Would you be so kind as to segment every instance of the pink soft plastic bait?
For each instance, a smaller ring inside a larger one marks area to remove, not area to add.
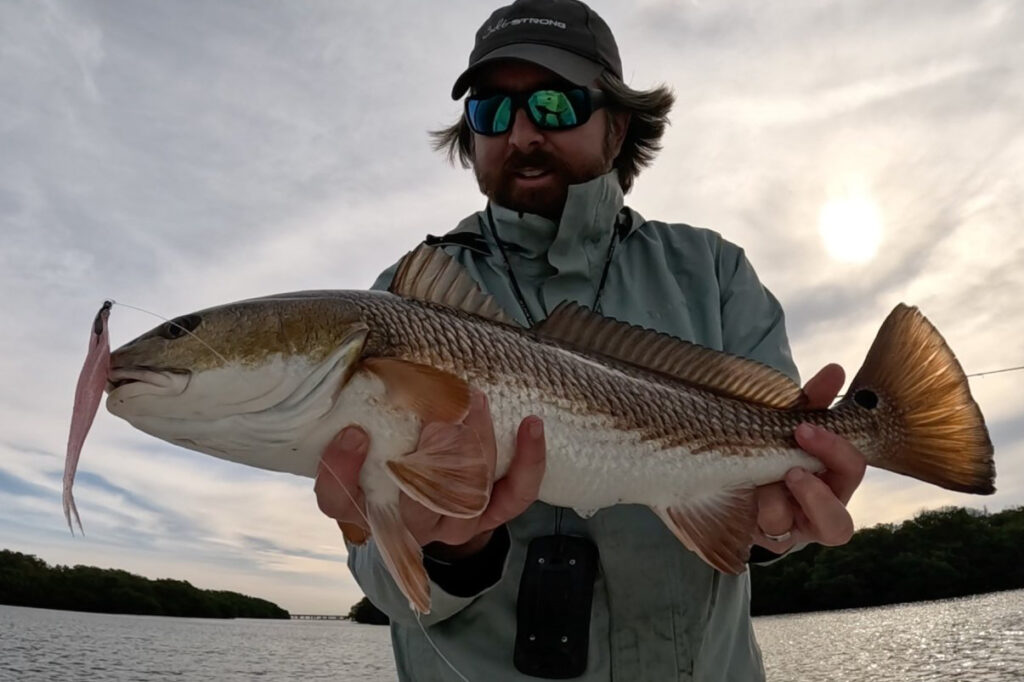
[[[72,513],[80,531],[84,533],[78,512],[73,498],[72,489],[79,458],[86,436],[92,424],[107,382],[110,364],[110,348],[107,322],[113,302],[107,300],[96,315],[90,335],[87,355],[77,383],[67,449],[63,482],[63,506],[69,529],[74,533],[71,519]]]

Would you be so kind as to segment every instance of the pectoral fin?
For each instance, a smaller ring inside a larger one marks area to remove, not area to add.
[[[462,421],[468,413],[470,404],[470,387],[464,380],[452,374],[431,367],[394,358],[366,358],[362,364],[381,379],[386,386],[390,400],[416,413],[424,423],[439,422],[457,423]]]
[[[710,565],[725,573],[738,574],[745,570],[750,550],[752,534],[756,527],[756,510],[755,489],[751,487],[724,491],[689,504],[669,507],[651,507],[686,547],[697,554]]]
[[[428,578],[422,562],[422,550],[401,519],[397,504],[383,505],[367,504],[367,513],[373,535],[388,571],[410,603],[410,607],[421,614],[427,614],[430,610],[430,599]]]
[[[491,485],[491,472],[479,439],[473,429],[462,424],[443,424],[435,422],[426,425],[422,430],[417,450],[399,459],[387,461],[387,468],[393,479],[405,493],[421,504],[440,514],[461,518],[471,518],[481,513],[488,503]]]

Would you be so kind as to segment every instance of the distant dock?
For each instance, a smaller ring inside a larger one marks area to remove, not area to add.
[[[309,614],[291,614],[291,619],[304,620],[345,620],[347,616],[337,615]]]

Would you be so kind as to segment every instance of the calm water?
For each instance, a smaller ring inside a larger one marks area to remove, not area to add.
[[[959,599],[844,611],[756,618],[755,625],[770,680],[865,680],[902,682],[932,680],[955,681],[980,681],[1024,680],[1024,591],[1019,590]]]
[[[332,621],[290,621],[178,619],[77,613],[0,606],[0,680],[224,680],[281,679],[387,681],[395,679],[387,628]],[[770,680],[870,680],[874,682],[931,680],[986,681],[1024,679],[1024,590],[956,600],[858,610],[760,618],[755,621]]]

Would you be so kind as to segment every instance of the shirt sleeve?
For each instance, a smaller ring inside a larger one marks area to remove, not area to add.
[[[724,240],[718,258],[721,305],[721,314],[723,349],[727,352],[756,360],[777,369],[799,383],[799,373],[792,358],[785,326],[785,316],[780,304],[773,294],[762,284],[742,249]]]
[[[395,263],[389,267],[379,275],[371,287],[372,290],[386,291],[390,285],[397,271],[399,263]]]

